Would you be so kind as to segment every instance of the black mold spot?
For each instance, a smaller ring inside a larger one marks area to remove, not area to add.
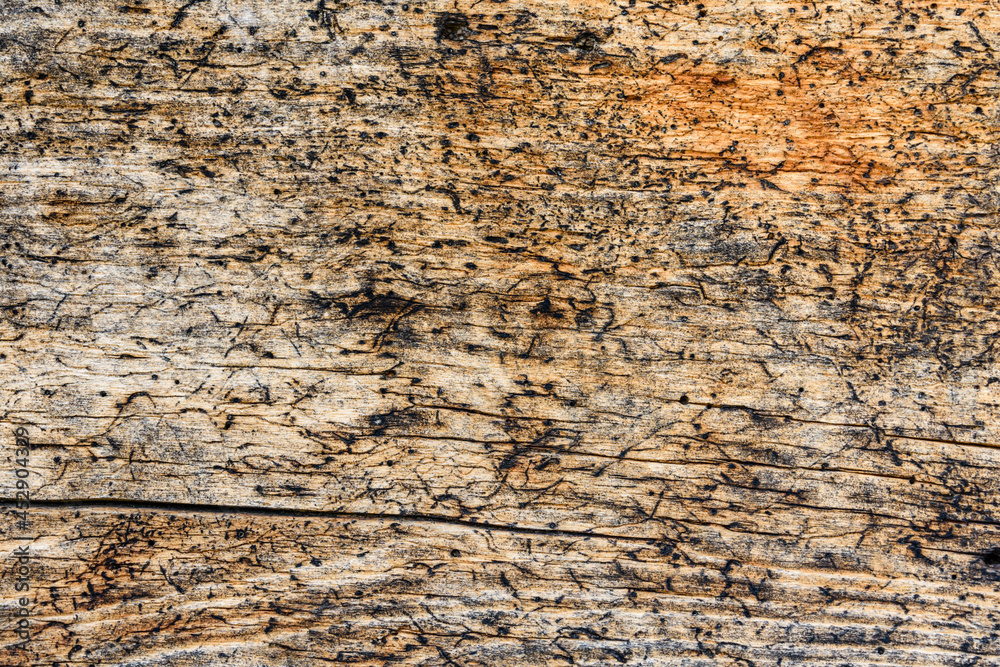
[[[547,296],[542,301],[529,311],[533,314],[546,314],[552,312],[552,306],[551,301]]]

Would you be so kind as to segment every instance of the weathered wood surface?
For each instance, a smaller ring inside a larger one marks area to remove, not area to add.
[[[3,554],[18,548],[14,428],[24,427],[31,441],[31,648],[16,648],[13,566],[0,584],[0,665],[89,665],[999,665],[1000,398],[1000,225],[1000,6],[995,2],[591,2],[385,2],[206,0],[0,0],[0,313],[4,470]]]

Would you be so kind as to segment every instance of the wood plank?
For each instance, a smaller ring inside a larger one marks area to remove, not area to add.
[[[997,11],[993,3],[592,2],[404,2],[209,0],[0,3],[0,402],[8,472],[0,474],[3,554],[16,575],[18,547],[31,544],[30,651],[19,649],[17,576],[0,582],[0,664],[25,665],[499,665],[1000,665],[996,603],[1000,588],[1000,373],[996,353],[1000,308]],[[17,469],[27,470],[30,522],[16,513]],[[16,427],[31,441],[30,461],[18,463]]]
[[[971,573],[959,582],[943,576],[886,576],[834,566],[823,569],[780,567],[713,556],[694,541],[675,546],[662,542],[477,527],[455,522],[384,518],[157,511],[66,507],[34,510],[42,527],[36,547],[45,550],[38,571],[47,583],[37,596],[46,618],[34,642],[37,651],[60,664],[237,665],[264,664],[499,664],[692,664],[858,664],[965,665],[974,656],[991,656],[995,643],[984,634],[993,626],[998,598],[994,578]]]

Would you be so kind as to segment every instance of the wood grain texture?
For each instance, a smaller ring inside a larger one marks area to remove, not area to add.
[[[1000,372],[996,347],[1000,330],[1000,9],[996,2],[640,2],[241,0],[0,0],[0,399],[3,409],[0,543],[10,565],[19,546],[14,428],[24,427],[31,442],[31,647],[17,647],[15,577],[0,579],[0,664],[60,666],[523,665],[1000,665]]]

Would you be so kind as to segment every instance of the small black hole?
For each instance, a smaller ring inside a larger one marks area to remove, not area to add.
[[[581,33],[574,38],[573,45],[577,48],[584,51],[592,51],[596,49],[600,40],[594,33],[588,31]]]
[[[988,565],[996,565],[1000,564],[1000,547],[996,547],[983,556],[983,561]]]
[[[685,405],[689,403],[689,399],[687,395],[683,395],[679,398],[679,402],[683,405]]]
[[[462,41],[467,34],[470,23],[468,18],[462,14],[454,13],[446,13],[438,17],[435,23],[438,30],[437,40]]]

